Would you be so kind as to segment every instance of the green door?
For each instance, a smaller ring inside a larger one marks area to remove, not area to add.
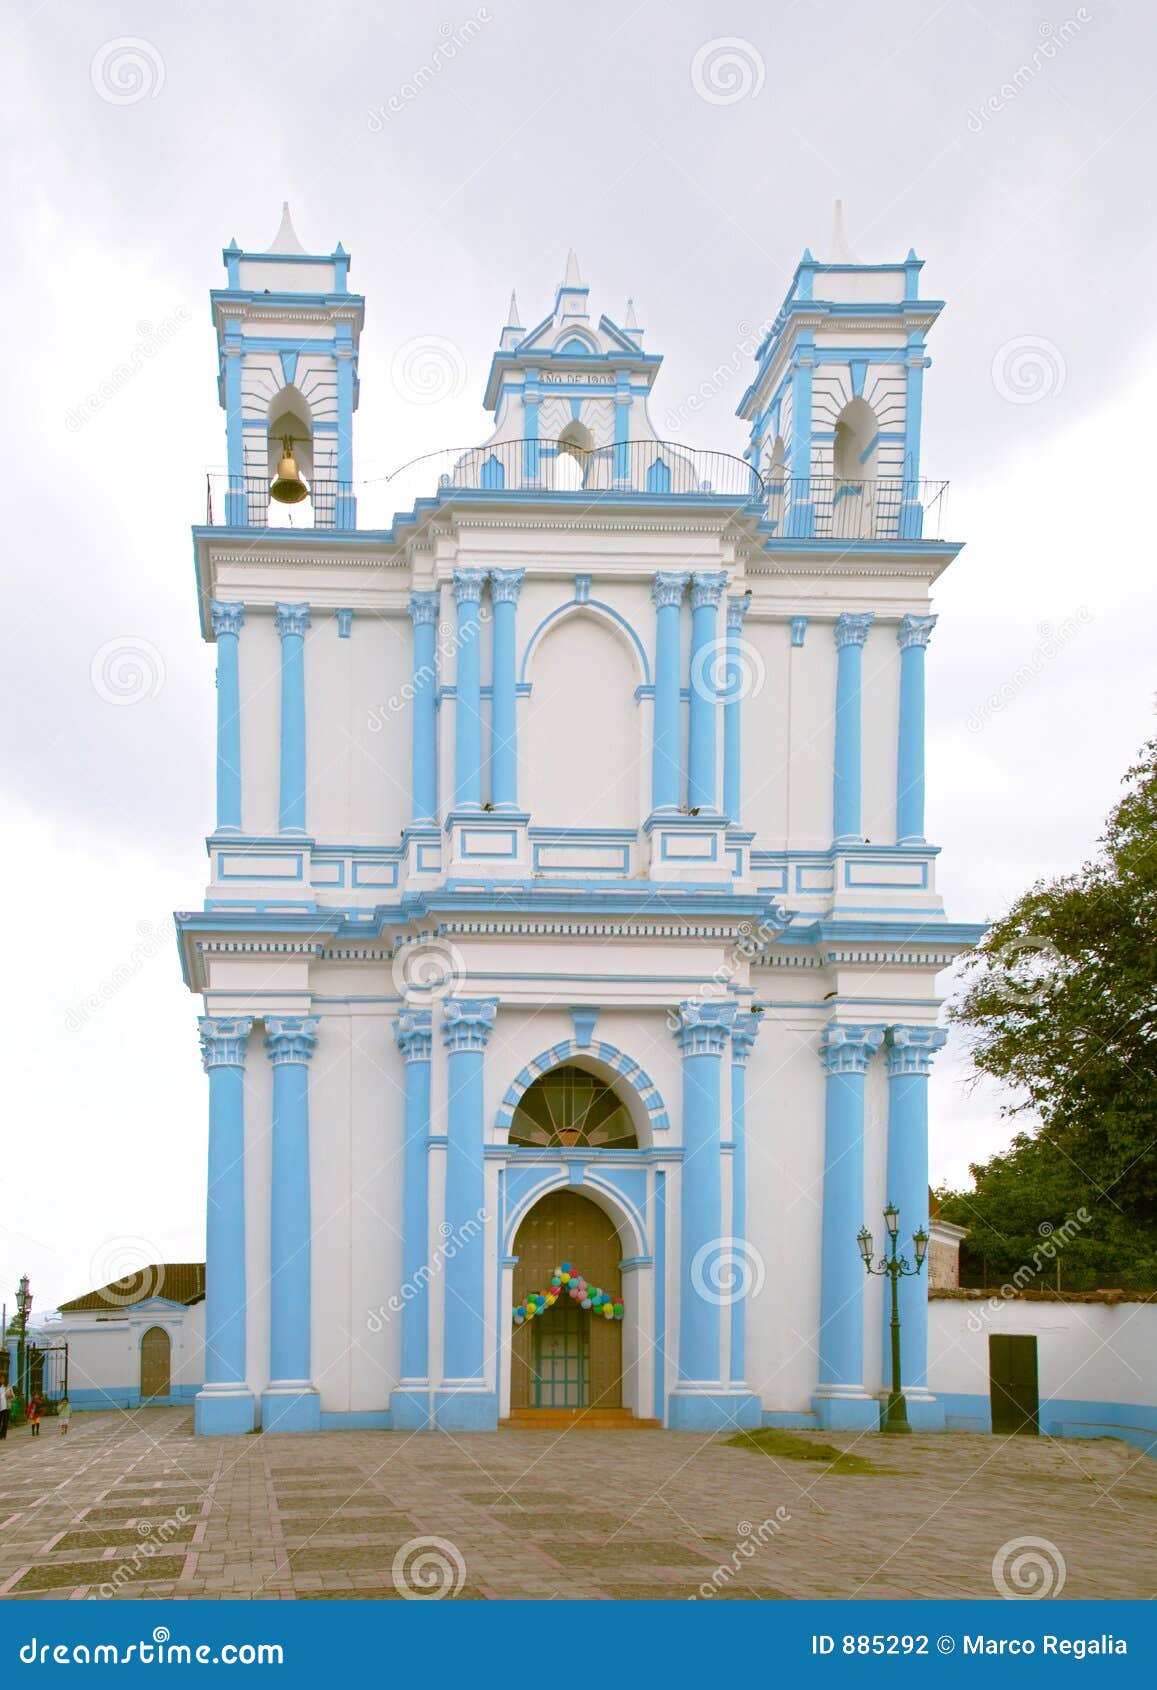
[[[570,1297],[564,1296],[546,1313],[533,1321],[532,1406],[544,1408],[580,1408],[588,1406],[588,1339],[590,1318]]]
[[[994,1334],[989,1336],[990,1392],[993,1433],[1035,1433],[1039,1431],[1038,1416],[1039,1403],[1038,1386],[1037,1341],[1036,1335],[1008,1335]]]

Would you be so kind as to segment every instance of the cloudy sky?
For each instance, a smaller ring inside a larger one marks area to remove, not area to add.
[[[8,934],[5,1149],[0,1189],[0,1296],[27,1270],[40,1309],[157,1257],[201,1257],[205,1109],[191,1001],[180,986],[169,912],[200,900],[212,803],[213,656],[196,634],[189,525],[203,515],[205,469],[224,460],[207,289],[222,284],[221,245],[267,246],[286,197],[310,251],[345,243],[367,301],[357,473],[378,474],[417,452],[483,438],[480,385],[514,286],[527,322],[546,310],[572,244],[598,308],[617,316],[633,294],[650,348],[666,355],[653,413],[660,427],[778,304],[803,246],[829,257],[834,199],[844,200],[848,244],[865,261],[922,255],[925,293],[947,300],[926,385],[925,473],[950,480],[947,531],[968,545],[936,596],[940,621],[930,653],[930,834],[944,845],[940,885],[956,918],[999,913],[1033,877],[1074,867],[1091,849],[1124,769],[1152,730],[1150,555],[1154,228],[1146,179],[1157,119],[1150,15],[1106,0],[1051,11],[1036,0],[900,0],[878,5],[591,0],[579,10],[500,0],[483,5],[156,5],[44,0],[9,22],[6,84],[10,471],[2,767]],[[933,1174],[954,1179],[1008,1137],[993,1096],[966,1090],[966,1064],[948,1053],[934,1083]],[[679,433],[689,445],[738,449],[742,368]],[[127,643],[146,657],[145,697],[116,703],[116,655]]]

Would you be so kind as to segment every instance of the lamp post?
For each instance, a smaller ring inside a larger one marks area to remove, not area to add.
[[[872,1265],[873,1239],[865,1224],[856,1238],[868,1274],[888,1275],[891,1287],[891,1386],[883,1432],[905,1434],[911,1432],[901,1381],[901,1360],[898,1285],[900,1278],[919,1274],[925,1259],[929,1238],[922,1226],[913,1236],[915,1263],[913,1268],[897,1251],[899,1232],[899,1209],[890,1202],[883,1212],[889,1242],[887,1255],[882,1255],[877,1266]]]

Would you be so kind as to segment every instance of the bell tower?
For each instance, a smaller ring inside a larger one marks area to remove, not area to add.
[[[357,360],[365,300],[347,289],[350,259],[340,243],[330,254],[309,254],[296,235],[286,203],[276,238],[264,253],[241,250],[234,239],[223,251],[228,286],[210,292],[219,356],[219,399],[226,413],[227,451],[226,523],[230,526],[267,526],[283,508],[310,501],[312,526],[345,529],[357,526],[353,484],[352,421],[358,402]]]
[[[750,428],[747,457],[769,490],[768,517],[783,538],[856,540],[919,539],[922,533],[925,494],[920,466],[923,373],[928,364],[924,340],[944,305],[919,297],[920,261],[913,250],[899,263],[818,262],[806,248],[787,295],[758,350],[756,375],[737,411]]]

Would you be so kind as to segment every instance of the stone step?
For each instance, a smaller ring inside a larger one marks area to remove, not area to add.
[[[659,1429],[662,1423],[656,1419],[639,1419],[630,1410],[601,1408],[529,1408],[518,1410],[509,1418],[499,1423],[505,1429],[528,1430],[536,1429],[543,1430],[560,1428],[602,1430],[607,1429]]]

